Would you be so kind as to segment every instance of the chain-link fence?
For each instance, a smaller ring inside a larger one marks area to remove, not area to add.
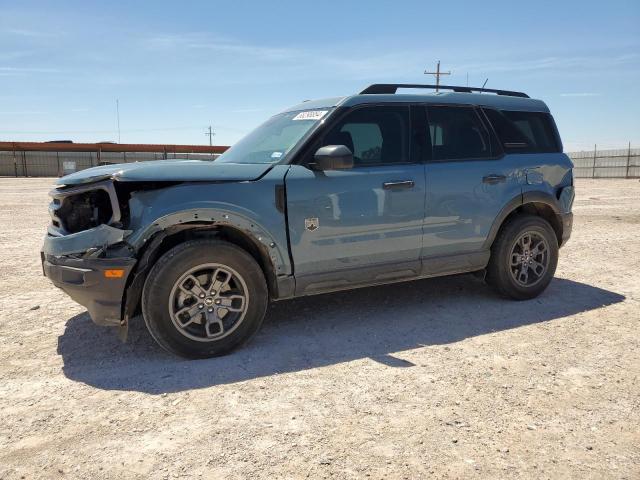
[[[179,153],[164,151],[153,152],[147,151],[120,151],[56,151],[0,150],[0,176],[29,177],[57,177],[95,166],[142,161],[169,159],[195,159],[211,161],[218,157],[219,153]],[[595,147],[593,151],[572,152],[568,153],[574,164],[574,176],[580,178],[640,178],[640,148],[629,147],[625,149],[607,150],[599,150]]]
[[[580,178],[640,178],[640,149],[636,148],[632,149],[630,146],[625,149],[607,150],[599,150],[595,148],[591,151],[574,152],[568,153],[574,164],[574,176]]]
[[[211,161],[218,157],[220,153],[212,153],[192,152],[180,153],[165,151],[152,152],[148,151],[58,151],[0,150],[0,176],[29,177],[52,177],[61,176],[91,167],[102,165],[166,159],[205,160]]]

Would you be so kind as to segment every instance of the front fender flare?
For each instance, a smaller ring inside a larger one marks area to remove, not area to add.
[[[157,219],[145,228],[127,240],[137,252],[152,238],[158,233],[176,226],[192,224],[209,224],[213,226],[226,226],[234,228],[242,232],[248,236],[267,253],[277,275],[287,275],[291,273],[291,267],[288,255],[287,245],[280,245],[272,234],[256,220],[236,212],[214,208],[194,208],[168,214]]]

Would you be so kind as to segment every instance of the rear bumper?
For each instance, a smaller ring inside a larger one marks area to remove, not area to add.
[[[562,238],[560,246],[564,245],[568,241],[570,237],[572,232],[573,220],[573,213],[569,212],[567,213],[557,214],[559,222],[562,226]]]
[[[87,309],[94,323],[105,326],[119,326],[123,317],[122,308],[124,293],[128,277],[136,262],[135,258],[82,258],[67,256],[57,256],[49,255],[42,252],[41,256],[44,275],[51,280],[54,285],[64,291],[75,301]],[[119,278],[107,278],[103,272],[108,269],[124,269],[124,274]]]

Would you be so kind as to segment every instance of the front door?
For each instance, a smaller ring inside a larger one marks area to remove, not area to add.
[[[412,152],[412,140],[409,107],[389,105],[360,107],[346,113],[329,129],[317,146],[332,145],[346,145],[354,154],[354,168],[346,170],[315,171],[304,165],[292,165],[286,176],[286,190],[289,234],[296,279],[296,293],[300,294],[344,288],[353,285],[388,281],[398,278],[417,276],[420,271],[420,255],[422,247],[422,227],[424,216],[425,192],[424,164]]]

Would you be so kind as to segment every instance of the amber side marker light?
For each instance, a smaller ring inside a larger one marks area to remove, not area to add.
[[[124,275],[124,269],[106,269],[108,270],[104,270],[104,277],[107,278],[122,278]]]

